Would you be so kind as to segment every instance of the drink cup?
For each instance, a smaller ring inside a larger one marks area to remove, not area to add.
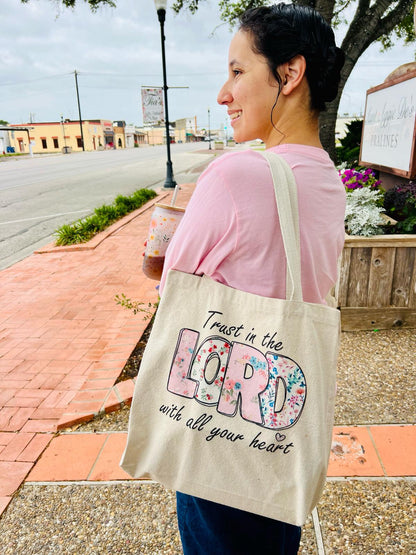
[[[183,208],[157,203],[152,214],[143,261],[143,271],[148,278],[159,280],[161,278],[166,251],[170,240],[174,234],[185,211]]]

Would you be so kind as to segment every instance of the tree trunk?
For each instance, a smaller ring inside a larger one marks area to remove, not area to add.
[[[327,110],[320,114],[319,122],[320,126],[320,139],[323,146],[330,156],[333,161],[336,162],[335,137],[335,133],[337,114],[341,96],[339,95],[334,101],[329,104]]]

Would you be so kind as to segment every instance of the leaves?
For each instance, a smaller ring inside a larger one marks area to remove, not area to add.
[[[198,9],[200,0],[177,0],[173,5],[172,8],[176,13],[178,13],[183,9],[188,9],[193,15]]]
[[[352,235],[370,236],[384,233],[382,228],[384,221],[379,215],[385,211],[379,204],[382,197],[382,192],[377,190],[372,190],[367,187],[352,190],[347,193],[347,199],[345,217],[345,221],[348,232]]]
[[[144,321],[152,318],[158,306],[158,303],[145,303],[128,298],[123,292],[120,297],[117,293],[114,298],[116,304],[117,304],[129,310],[133,310],[134,316],[138,313],[145,313]]]
[[[100,6],[109,6],[115,8],[116,6],[116,0],[83,0],[84,2],[89,4],[91,11],[96,12]],[[76,4],[77,4],[77,0],[58,0],[58,2],[61,2],[64,7],[69,8],[75,8]],[[30,0],[21,0],[22,3],[29,3]]]
[[[94,214],[86,218],[77,221],[70,225],[66,224],[60,227],[55,233],[58,237],[56,241],[56,245],[61,246],[81,243],[89,241],[93,236],[106,228],[114,222],[128,213],[140,207],[148,201],[156,196],[156,191],[148,189],[140,189],[128,197],[126,196],[118,195],[112,205],[104,205],[95,209]]]
[[[398,220],[395,231],[399,233],[416,233],[416,181],[411,181],[407,183],[397,185],[385,193],[384,206],[388,214],[396,220]]]

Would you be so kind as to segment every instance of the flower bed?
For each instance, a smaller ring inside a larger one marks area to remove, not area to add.
[[[341,313],[342,329],[347,331],[399,327],[416,327],[416,184],[412,183],[400,185],[386,192],[372,169],[361,169],[341,170],[340,175],[347,192],[346,228],[347,234],[342,256],[339,280],[337,286],[337,298]]]

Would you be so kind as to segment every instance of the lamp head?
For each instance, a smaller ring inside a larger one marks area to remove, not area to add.
[[[154,0],[159,22],[163,26],[165,20],[167,4],[167,0]]]
[[[155,5],[157,13],[159,10],[163,10],[166,11],[167,5],[167,0],[154,0]]]

